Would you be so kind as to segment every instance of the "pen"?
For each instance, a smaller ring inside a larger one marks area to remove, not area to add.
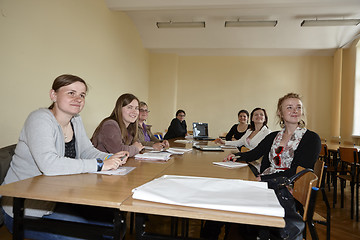
[[[242,156],[235,156],[231,158],[230,161],[236,159],[238,159]],[[223,162],[226,162],[228,160],[224,159]]]

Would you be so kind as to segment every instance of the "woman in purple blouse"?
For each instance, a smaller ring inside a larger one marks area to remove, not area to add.
[[[139,112],[138,127],[138,139],[141,143],[142,144],[146,146],[151,146],[156,150],[160,150],[164,148],[168,148],[169,147],[169,143],[167,140],[161,141],[155,137],[151,131],[151,125],[149,125],[145,124],[146,119],[147,120],[149,112],[147,104],[144,102],[140,102],[139,108],[140,114]]]

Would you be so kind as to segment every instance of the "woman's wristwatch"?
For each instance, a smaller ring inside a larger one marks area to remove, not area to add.
[[[102,159],[98,158],[97,159],[97,171],[101,171],[104,164],[104,161]]]

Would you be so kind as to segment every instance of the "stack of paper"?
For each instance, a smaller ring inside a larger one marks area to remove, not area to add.
[[[226,145],[221,145],[220,147],[224,149],[237,149],[237,147],[236,146]]]
[[[197,142],[193,140],[182,140],[180,139],[178,140],[173,141],[176,143],[183,143],[184,144]]]
[[[187,149],[185,148],[170,148],[166,150],[168,152],[174,154],[183,154],[183,153],[192,151],[192,148]]]
[[[134,157],[139,160],[161,160],[166,161],[170,159],[171,153],[163,152],[149,152],[141,154],[136,154]]]
[[[267,183],[263,182],[248,181],[233,179],[224,179],[199,177],[181,176],[165,175],[160,178],[151,181],[137,188],[133,189],[133,198],[143,200],[169,204],[212,209],[274,216],[284,217],[284,210],[279,203],[273,189],[267,189]]]
[[[245,163],[244,163],[229,161],[225,161],[227,162],[213,162],[213,164],[225,167],[232,168],[239,168],[244,167],[249,165]]]

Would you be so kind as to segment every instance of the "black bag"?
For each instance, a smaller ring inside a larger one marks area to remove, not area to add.
[[[284,208],[285,212],[284,220],[285,220],[285,228],[270,228],[266,230],[261,230],[259,234],[261,239],[272,239],[295,240],[303,240],[303,232],[305,228],[305,224],[303,220],[301,215],[297,212],[295,200],[290,192],[287,187],[292,185],[297,178],[308,172],[313,172],[313,169],[304,169],[296,174],[290,178],[284,177],[279,177],[271,179],[265,180],[268,184],[268,188],[276,190],[274,191],[279,201],[280,205]]]

